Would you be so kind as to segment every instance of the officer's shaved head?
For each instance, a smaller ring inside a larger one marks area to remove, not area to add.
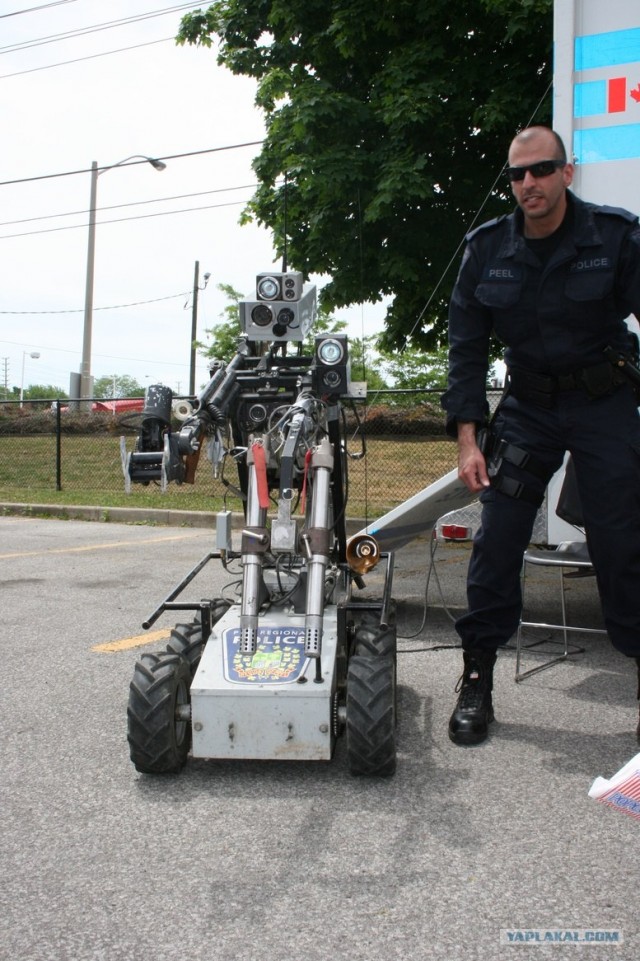
[[[523,130],[516,135],[512,142],[509,153],[511,154],[511,149],[515,146],[527,147],[532,145],[538,140],[548,140],[550,145],[555,153],[555,157],[549,157],[549,159],[556,159],[567,163],[567,155],[565,146],[561,138],[555,131],[550,128],[542,126],[533,126]]]

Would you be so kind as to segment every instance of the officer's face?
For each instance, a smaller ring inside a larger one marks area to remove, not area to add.
[[[512,191],[525,217],[525,236],[545,236],[554,231],[561,224],[566,208],[566,189],[572,181],[573,167],[570,163],[556,168],[547,176],[536,176],[528,169],[522,180],[511,181]],[[544,131],[521,142],[515,141],[512,145],[509,154],[509,167],[528,167],[542,161],[556,159],[558,154],[557,146],[553,137]]]

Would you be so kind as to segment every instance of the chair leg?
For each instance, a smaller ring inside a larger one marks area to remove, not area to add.
[[[563,634],[564,646],[561,654],[537,666],[524,671],[520,671],[522,644],[522,629],[528,622],[524,622],[522,614],[518,626],[516,637],[516,659],[515,682],[518,683],[531,676],[567,659],[569,655],[569,645],[566,612],[565,585],[562,568],[559,568],[561,601],[562,621],[561,629]],[[526,560],[523,564],[522,585],[522,603],[524,612],[526,569]],[[534,647],[545,642],[539,641],[528,646]]]
[[[521,577],[521,597],[522,607],[516,635],[516,661],[515,676],[516,684],[521,678],[520,670],[522,639],[522,624],[525,600],[526,566],[526,561],[523,562]]]
[[[565,580],[563,569],[561,566],[559,569],[561,596],[562,619],[564,643],[564,650],[562,656],[556,660],[562,660],[568,657],[569,649],[566,609]]]

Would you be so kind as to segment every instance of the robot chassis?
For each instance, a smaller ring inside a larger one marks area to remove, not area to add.
[[[347,338],[341,334],[316,335],[312,357],[304,354],[301,345],[315,318],[315,287],[304,292],[300,273],[258,275],[255,300],[239,304],[243,336],[233,360],[212,365],[210,379],[193,404],[182,404],[183,421],[178,431],[171,430],[173,393],[161,384],[148,387],[135,450],[129,454],[121,441],[126,490],[134,483],[192,482],[201,447],[206,443],[216,476],[230,460],[234,462],[245,513],[239,552],[233,549],[230,511],[217,514],[216,549],[206,554],[142,624],[148,630],[164,612],[191,611],[194,619],[174,627],[165,651],[142,654],[135,666],[128,703],[128,737],[131,758],[138,771],[147,774],[176,773],[189,758],[222,759],[331,760],[338,736],[346,735],[347,766],[352,774],[389,776],[396,766],[396,631],[392,590],[393,554],[380,550],[375,538],[364,534],[346,540],[347,463],[350,455],[346,446],[345,405],[364,395],[364,387],[350,382]],[[221,596],[190,602],[175,600],[213,558],[238,577],[235,597]],[[381,597],[372,599],[354,593],[365,587],[364,576],[383,559]]]

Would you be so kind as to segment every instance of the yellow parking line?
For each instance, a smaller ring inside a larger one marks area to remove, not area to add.
[[[117,652],[149,644],[159,640],[167,639],[171,633],[170,629],[161,629],[153,632],[146,632],[145,634],[96,645],[92,647],[92,651],[110,653]]]
[[[140,544],[145,544],[184,539],[196,536],[196,532],[148,538],[137,541],[124,541],[65,548],[56,548],[34,551],[14,552],[10,553],[0,554],[0,559],[8,559],[21,557],[38,556],[49,554],[61,554],[83,552],[98,550],[117,548],[125,546],[136,546]]]

